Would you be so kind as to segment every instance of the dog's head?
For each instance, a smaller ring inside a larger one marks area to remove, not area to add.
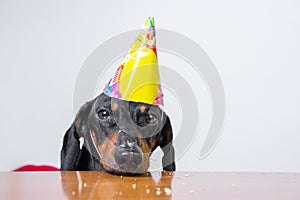
[[[124,101],[101,94],[92,101],[85,104],[80,110],[75,120],[75,126],[79,137],[85,137],[85,147],[95,156],[99,158],[101,166],[108,172],[120,174],[136,174],[145,173],[149,167],[149,159],[152,152],[160,145],[165,154],[163,160],[164,169],[169,170],[175,170],[174,155],[172,144],[172,130],[169,118],[162,109],[158,106],[141,103]]]

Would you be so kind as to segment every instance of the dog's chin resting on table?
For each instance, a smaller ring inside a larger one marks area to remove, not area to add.
[[[157,147],[161,147],[164,154],[162,161],[163,169],[167,171],[175,171],[174,150],[172,143],[173,136],[170,120],[164,111],[158,106],[143,103],[131,102],[110,97],[102,93],[94,99],[81,107],[73,123],[66,133],[63,140],[63,146],[61,152],[61,171],[88,171],[106,171],[113,174],[126,175],[137,175],[146,173],[149,167],[151,154]]]

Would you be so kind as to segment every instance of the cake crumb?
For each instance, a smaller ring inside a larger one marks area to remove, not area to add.
[[[160,189],[159,191],[158,189],[156,192],[156,195],[160,195],[161,193]]]
[[[170,196],[172,192],[170,188],[164,188],[164,191],[167,196]]]

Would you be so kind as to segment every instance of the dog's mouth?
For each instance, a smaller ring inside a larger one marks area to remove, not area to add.
[[[107,172],[114,175],[118,175],[121,176],[119,175],[128,176],[137,176],[142,175],[147,173],[147,170],[143,171],[125,171],[115,168],[107,167],[109,166],[105,165],[101,164],[101,165],[105,170]]]
[[[119,166],[118,167],[124,171],[127,171],[132,172],[138,169],[139,165],[142,163],[143,159],[143,155],[142,151],[138,148],[127,150],[126,150],[122,148],[116,148],[114,156],[115,163]]]
[[[143,153],[141,149],[139,148],[129,149],[125,149],[121,147],[116,147],[113,156],[108,158],[109,157],[102,157],[101,161],[100,162],[105,171],[106,171],[112,174],[121,175],[129,175],[127,176],[144,174],[147,172],[149,165],[149,157],[147,154]]]

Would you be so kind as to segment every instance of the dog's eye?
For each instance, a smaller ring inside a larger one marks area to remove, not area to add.
[[[99,118],[103,120],[104,120],[108,119],[110,115],[108,111],[103,109],[101,109],[98,113]]]
[[[156,117],[154,115],[150,114],[148,116],[147,114],[145,121],[147,124],[151,124],[155,122],[156,121]]]

